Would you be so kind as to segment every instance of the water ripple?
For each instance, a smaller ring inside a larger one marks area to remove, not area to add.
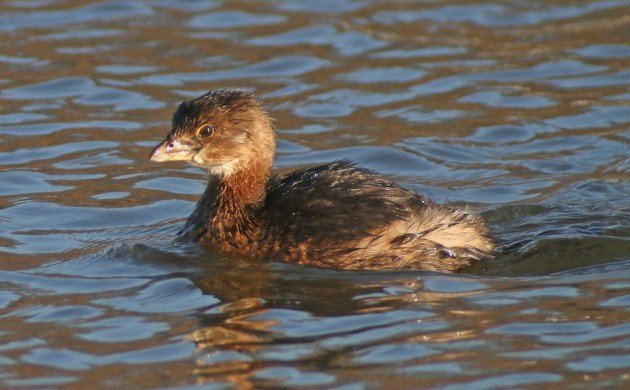
[[[622,387],[628,380],[630,280],[630,183],[628,84],[627,1],[497,2],[377,2],[360,0],[217,2],[159,0],[93,2],[5,1],[0,16],[0,101],[0,387],[155,388],[173,387],[278,388],[399,388]],[[259,96],[275,121],[279,146],[276,167],[280,172],[346,158],[439,201],[483,215],[500,246],[495,259],[477,263],[462,274],[415,272],[344,272],[227,255],[197,245],[171,243],[208,181],[202,170],[182,164],[156,165],[146,159],[151,147],[164,136],[177,103],[215,88],[243,88]]]

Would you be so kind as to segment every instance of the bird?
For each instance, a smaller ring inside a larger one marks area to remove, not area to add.
[[[171,129],[163,140],[151,151],[150,160],[156,162],[184,161],[205,170],[209,177],[207,187],[176,239],[180,241],[193,241],[214,250],[273,261],[282,261],[309,266],[348,270],[401,270],[406,269],[445,272],[457,272],[479,260],[494,258],[495,243],[484,220],[472,213],[438,204],[375,173],[344,159],[298,170],[282,175],[273,174],[272,167],[276,152],[276,136],[272,119],[252,93],[239,90],[213,90],[199,97],[181,102],[173,116]]]

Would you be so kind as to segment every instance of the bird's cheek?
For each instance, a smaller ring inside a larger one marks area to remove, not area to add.
[[[192,158],[191,163],[195,165],[200,167],[204,167],[206,166],[206,162],[202,156],[198,153],[192,156]]]

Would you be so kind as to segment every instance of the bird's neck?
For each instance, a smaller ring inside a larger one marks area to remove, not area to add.
[[[211,179],[211,186],[213,181],[217,189],[214,205],[215,215],[224,214],[228,217],[235,212],[254,207],[261,203],[264,198],[268,181],[271,174],[271,167],[266,164],[257,164],[254,166],[251,165],[243,169],[236,170],[228,175],[217,176]]]
[[[208,187],[200,200],[194,214],[198,221],[203,220],[199,227],[203,226],[203,235],[221,249],[228,250],[237,250],[250,244],[254,238],[254,232],[256,224],[255,211],[262,203],[266,194],[266,187],[271,174],[271,164],[260,164],[235,171],[227,175],[212,175],[209,180]]]

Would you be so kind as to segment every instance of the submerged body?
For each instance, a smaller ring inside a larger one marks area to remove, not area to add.
[[[165,140],[153,150],[151,157],[154,161],[185,160],[209,170],[210,178],[207,188],[179,235],[180,239],[198,241],[227,252],[316,266],[349,269],[415,269],[439,271],[457,271],[477,260],[491,256],[493,243],[481,218],[436,204],[367,170],[355,167],[345,160],[297,171],[283,176],[271,176],[271,167],[275,152],[275,135],[267,115],[251,95],[238,91],[215,91],[181,104],[173,118],[173,128]]]

